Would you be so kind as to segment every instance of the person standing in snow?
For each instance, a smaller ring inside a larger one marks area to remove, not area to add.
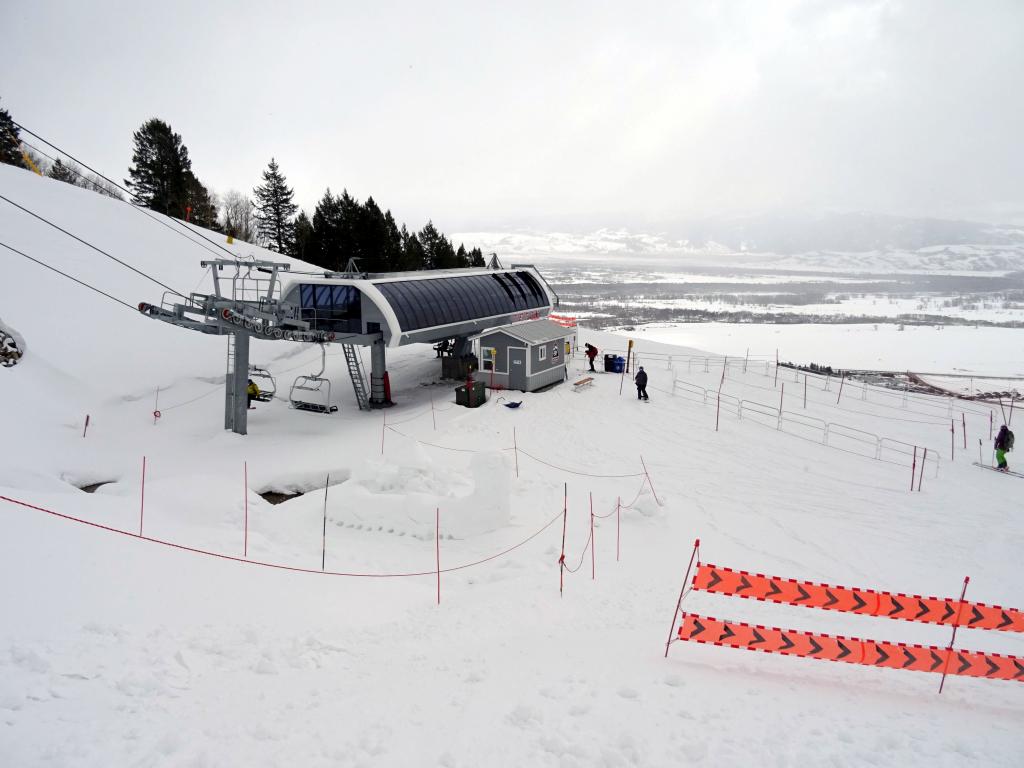
[[[254,409],[252,402],[259,396],[260,392],[258,386],[254,383],[252,379],[248,379],[247,394],[247,405],[249,409]]]
[[[994,444],[997,462],[997,470],[1005,472],[1009,470],[1005,455],[1008,452],[1012,450],[1014,442],[1014,436],[1005,423],[1000,429],[995,439]]]
[[[638,399],[646,401],[649,400],[646,390],[646,387],[648,380],[647,374],[642,366],[640,366],[634,380],[638,391]]]
[[[588,343],[585,346],[585,354],[589,361],[589,368],[590,372],[596,372],[594,365],[594,361],[598,353],[597,348]]]

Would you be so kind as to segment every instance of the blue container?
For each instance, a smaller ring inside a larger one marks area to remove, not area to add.
[[[620,356],[616,356],[614,363],[614,373],[623,373],[625,366],[626,361],[624,357]]]

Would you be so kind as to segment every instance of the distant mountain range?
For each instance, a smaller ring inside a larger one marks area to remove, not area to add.
[[[677,259],[682,262],[769,266],[778,268],[873,271],[1011,271],[1024,270],[1024,227],[996,225],[972,222],[898,217],[878,214],[857,213],[704,219],[667,225],[651,233],[622,228],[605,228],[586,233],[521,230],[456,233],[453,239],[477,244],[486,252],[496,252],[502,259],[545,258],[576,258]]]

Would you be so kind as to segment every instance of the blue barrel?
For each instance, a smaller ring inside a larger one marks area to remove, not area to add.
[[[614,373],[623,373],[625,366],[626,361],[624,357],[620,356],[616,356],[614,363]]]

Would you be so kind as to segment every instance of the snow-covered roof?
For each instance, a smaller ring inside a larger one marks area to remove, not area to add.
[[[511,336],[527,343],[542,343],[575,336],[575,331],[564,327],[548,319],[539,319],[491,329],[473,338],[478,338],[500,332]]]

